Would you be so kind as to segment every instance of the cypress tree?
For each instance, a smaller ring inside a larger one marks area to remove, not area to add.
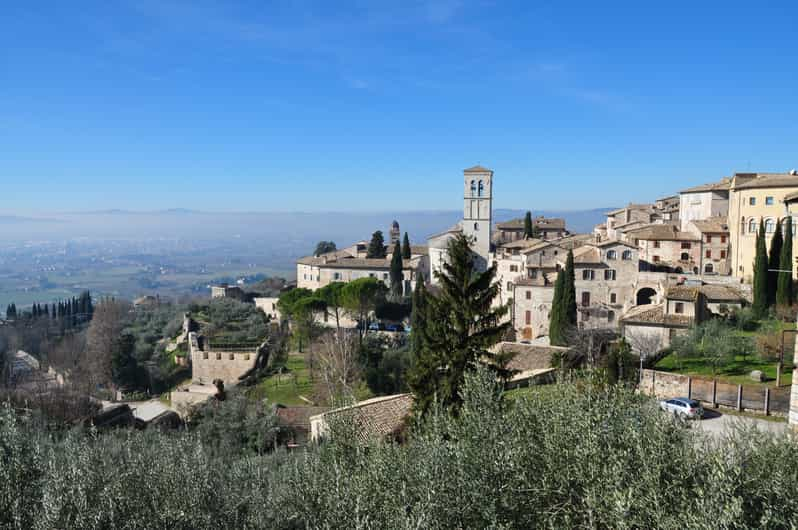
[[[778,305],[792,305],[793,301],[793,278],[792,272],[793,268],[792,257],[792,244],[793,240],[792,233],[792,217],[786,217],[784,227],[784,240],[782,245],[780,259],[778,269],[791,272],[782,272],[778,273],[776,301]]]
[[[403,292],[403,270],[402,251],[398,240],[395,244],[390,266],[390,289],[391,297],[396,301],[401,299]]]
[[[567,324],[573,326],[577,324],[577,309],[575,283],[575,272],[573,252],[569,249],[566,260],[565,275],[565,283],[563,291],[563,305],[565,312]]]
[[[533,238],[534,231],[532,219],[530,211],[527,211],[524,218],[524,238],[527,239]]]
[[[402,246],[402,259],[411,259],[412,255],[412,249],[410,244],[409,237],[407,232],[405,231]]]
[[[756,240],[756,249],[754,265],[753,293],[754,299],[752,309],[757,318],[761,318],[765,316],[768,306],[767,302],[768,294],[768,259],[766,246],[764,222],[760,220],[760,225]]]
[[[373,233],[373,234],[367,250],[367,258],[372,259],[382,259],[386,258],[386,250],[382,231],[378,230]]]
[[[550,344],[556,346],[563,346],[567,344],[567,338],[566,333],[568,326],[568,320],[565,300],[566,280],[565,272],[561,271],[558,275],[554,287],[554,291],[552,307],[550,314],[549,331],[549,336]]]
[[[776,223],[774,234],[771,239],[768,266],[768,305],[771,306],[776,303],[776,298],[778,279],[779,274],[776,272],[779,268],[781,259],[781,252],[783,244],[782,227],[780,219]]]
[[[475,259],[466,236],[461,234],[450,240],[448,248],[448,261],[443,264],[443,269],[435,273],[440,286],[439,292],[425,295],[425,321],[422,347],[409,374],[409,382],[416,398],[415,405],[417,411],[422,414],[428,411],[435,400],[456,412],[461,402],[461,389],[466,373],[479,364],[485,365],[499,375],[506,371],[496,354],[489,351],[502,337],[511,326],[510,322],[501,322],[509,310],[508,306],[492,306],[501,288],[496,278],[497,270],[495,264],[483,272],[475,271]]]

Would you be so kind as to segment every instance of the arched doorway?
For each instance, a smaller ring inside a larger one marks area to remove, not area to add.
[[[638,291],[636,297],[636,301],[637,305],[647,305],[653,303],[653,299],[656,295],[656,291],[652,288],[648,287],[644,287]]]

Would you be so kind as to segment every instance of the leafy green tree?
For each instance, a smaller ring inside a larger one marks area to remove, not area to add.
[[[779,269],[783,271],[789,271],[778,273],[776,301],[778,305],[789,306],[793,304],[793,278],[792,272],[793,268],[792,255],[793,238],[792,233],[793,226],[792,223],[792,218],[788,216],[785,220],[784,229],[785,234],[779,262]]]
[[[770,246],[768,266],[768,305],[772,307],[776,302],[777,286],[779,273],[775,271],[779,269],[783,244],[783,238],[781,220],[777,220],[774,233],[771,239]]]
[[[736,356],[747,356],[754,348],[750,338],[741,336],[732,332],[730,326],[720,319],[711,319],[690,329],[686,334],[675,337],[671,347],[679,358],[695,358],[702,359],[712,367],[713,377],[722,368],[734,360]]]
[[[557,276],[554,287],[552,306],[550,313],[549,330],[549,339],[551,345],[558,346],[564,346],[567,342],[567,319],[565,303],[565,273],[561,271]]]
[[[132,334],[127,332],[121,334],[116,341],[114,347],[111,358],[111,369],[112,379],[115,385],[124,389],[135,389],[140,387],[143,377],[142,371],[134,355],[136,340]]]
[[[332,282],[316,291],[316,296],[325,302],[328,311],[331,312],[335,320],[337,330],[340,331],[340,319],[342,315],[343,305],[342,293],[346,284],[343,282]]]
[[[198,434],[202,444],[218,457],[226,455],[261,455],[273,449],[279,433],[277,417],[266,401],[252,401],[242,392],[233,391],[223,402],[212,399],[198,408],[192,415],[190,425]]]
[[[338,250],[335,242],[331,241],[321,241],[317,243],[314,253],[315,256],[317,256]]]
[[[754,265],[753,295],[754,299],[752,307],[757,318],[763,318],[767,312],[768,306],[768,259],[766,245],[764,221],[760,221],[760,225],[756,239],[756,249]]]
[[[367,329],[371,314],[376,308],[379,302],[384,299],[387,290],[384,284],[374,278],[369,277],[367,278],[362,278],[349,282],[342,290],[341,297],[343,306],[353,319],[358,320],[359,338],[361,345],[364,336]]]
[[[387,255],[384,239],[382,231],[378,230],[373,233],[373,234],[367,250],[367,258],[372,259],[384,259]]]
[[[390,293],[393,300],[396,301],[401,300],[403,293],[403,285],[404,281],[403,276],[403,270],[402,251],[398,240],[395,244],[390,265]]]
[[[453,238],[448,245],[448,260],[436,274],[440,287],[438,292],[426,296],[426,329],[420,355],[416,355],[414,367],[410,375],[410,384],[416,398],[415,406],[422,415],[428,411],[435,401],[456,411],[462,400],[461,390],[466,374],[482,363],[500,375],[504,368],[497,362],[497,355],[489,351],[509,329],[511,323],[502,321],[510,308],[506,306],[492,306],[501,288],[496,278],[497,269],[495,264],[483,272],[475,271],[475,257],[471,250],[468,238],[462,234]]]
[[[529,239],[533,238],[534,228],[531,213],[530,211],[527,211],[524,218],[524,238]]]
[[[324,300],[316,296],[311,290],[304,288],[296,288],[282,294],[278,300],[277,306],[283,316],[287,317],[291,321],[293,334],[298,343],[299,350],[302,351],[303,342],[310,343],[316,335],[317,317],[327,311]]]

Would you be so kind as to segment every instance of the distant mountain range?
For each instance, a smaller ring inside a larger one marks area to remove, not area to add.
[[[283,244],[293,241],[306,247],[308,241],[332,240],[343,246],[357,240],[368,238],[374,230],[380,229],[387,233],[391,222],[395,219],[400,223],[402,231],[407,231],[414,242],[423,243],[427,237],[456,223],[461,217],[461,212],[453,210],[429,211],[341,212],[249,212],[219,213],[178,209],[151,212],[115,210],[55,214],[58,218],[44,218],[9,216],[0,216],[0,240],[15,241],[34,239],[69,239],[77,237],[99,239],[185,239],[212,240],[233,238],[257,241],[279,241]],[[604,215],[611,207],[582,210],[535,210],[533,216],[563,217],[570,232],[587,232],[604,219]],[[525,210],[495,209],[493,218],[498,222],[524,216]]]

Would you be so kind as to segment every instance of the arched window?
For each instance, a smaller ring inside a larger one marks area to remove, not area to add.
[[[681,261],[689,261],[689,255],[690,254],[682,252],[680,257]]]
[[[740,235],[745,234],[746,221],[745,217],[743,217],[741,218],[740,227]]]
[[[751,233],[756,233],[757,231],[757,223],[755,218],[750,218],[748,222],[748,232]]]
[[[476,182],[477,181],[472,180],[470,184],[471,197],[472,196],[476,196],[477,191]]]
[[[474,230],[479,230],[479,226],[477,222],[475,222],[474,225]]]
[[[769,218],[765,220],[765,229],[766,233],[773,233],[775,230],[775,223],[774,219],[770,218]]]
[[[606,254],[606,259],[609,260],[613,260],[617,259],[617,252],[614,250],[608,250]]]
[[[630,250],[624,250],[622,253],[622,259],[625,260],[631,260],[632,258],[632,251]]]
[[[483,196],[484,188],[483,182],[481,179],[478,184],[478,196],[481,197]]]
[[[704,268],[704,272],[707,273],[712,273],[714,272],[714,268],[712,263],[707,263]]]

